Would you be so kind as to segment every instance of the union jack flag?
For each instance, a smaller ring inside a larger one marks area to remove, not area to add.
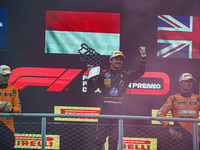
[[[158,38],[157,43],[158,41],[158,46],[157,57],[166,58],[181,58],[196,59],[200,59],[200,17],[192,16],[180,16],[162,15],[158,15]]]

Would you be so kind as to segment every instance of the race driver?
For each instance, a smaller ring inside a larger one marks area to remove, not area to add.
[[[200,96],[192,93],[191,91],[193,84],[195,80],[191,74],[189,73],[184,73],[179,77],[180,92],[174,95],[169,96],[169,97],[166,102],[160,109],[157,115],[157,117],[166,117],[166,114],[170,111],[172,112],[172,116],[176,118],[197,118],[198,120],[200,105]],[[193,122],[175,122],[175,128],[169,127],[168,121],[160,121],[161,123],[164,127],[168,126],[169,128],[169,132],[174,142],[174,143],[171,149],[175,149],[179,150],[180,149],[187,150],[192,149],[192,137],[193,131],[192,126],[193,128]],[[189,143],[185,141],[188,140],[191,139]],[[182,144],[181,146],[179,145]]]
[[[122,67],[123,62],[125,58],[124,54],[120,51],[115,51],[111,53],[109,61],[110,65],[110,69],[104,72],[102,72],[98,75],[93,77],[88,80],[88,92],[94,92],[98,87],[102,91],[101,96],[102,94],[102,101],[100,114],[113,115],[123,115],[123,102],[126,91],[129,83],[134,81],[139,78],[145,73],[146,57],[145,47],[140,47],[139,49],[141,54],[141,58],[140,65],[138,69],[134,71],[125,71]],[[109,150],[117,150],[118,139],[117,120],[108,119],[104,119],[100,118],[98,121],[97,131],[97,135],[95,143],[95,150],[101,150],[106,140],[106,137],[109,136]],[[89,77],[92,70],[90,69],[94,69],[92,65],[88,64],[87,66],[89,73]],[[109,124],[113,124],[111,126],[107,125]]]
[[[12,86],[7,83],[9,79],[11,72],[11,70],[9,66],[5,65],[0,65],[0,113],[19,113],[21,112],[21,108],[20,103],[18,96],[18,89]],[[14,122],[13,117],[0,117],[0,134],[1,132],[0,139],[0,149],[3,150],[14,150],[14,132],[15,134]]]

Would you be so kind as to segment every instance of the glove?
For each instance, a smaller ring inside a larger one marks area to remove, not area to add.
[[[7,107],[5,110],[6,114],[7,113],[13,112],[13,107]]]
[[[146,57],[146,47],[141,46],[140,48],[139,46],[140,54],[141,52],[141,57]]]
[[[0,112],[4,111],[5,107],[8,103],[7,101],[5,104],[4,102],[0,108]]]

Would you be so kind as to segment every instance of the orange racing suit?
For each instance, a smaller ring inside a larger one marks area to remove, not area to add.
[[[181,93],[181,92],[171,96],[170,95],[166,102],[160,109],[157,115],[157,117],[166,117],[166,115],[171,109],[172,115],[173,117],[178,118],[194,118],[198,119],[200,106],[200,96],[192,93]],[[193,122],[179,122],[177,123],[193,135]],[[169,122],[167,121],[160,121],[163,126],[165,127],[167,126]]]
[[[21,107],[18,95],[18,89],[10,85],[6,84],[7,85],[1,85],[0,88],[0,106],[1,108],[2,104],[8,102],[8,103],[5,107],[5,108],[10,107],[12,106],[13,108],[13,112],[11,113],[20,113],[21,111]],[[0,117],[0,121],[4,123],[13,133],[15,133],[14,122],[14,118],[12,117]],[[1,112],[0,113],[6,113],[3,111]]]

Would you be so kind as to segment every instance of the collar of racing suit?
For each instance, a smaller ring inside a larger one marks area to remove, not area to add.
[[[114,72],[120,72],[121,70],[122,69],[118,70],[109,69],[109,71]]]
[[[111,67],[108,71],[108,72],[112,72],[116,73],[121,72],[125,72],[126,70],[127,69],[123,68],[119,70],[112,70]]]
[[[8,84],[7,83],[5,84],[0,84],[0,89],[2,89],[7,88]]]
[[[186,98],[191,96],[193,94],[191,92],[187,93],[185,93],[179,92],[180,95]]]

